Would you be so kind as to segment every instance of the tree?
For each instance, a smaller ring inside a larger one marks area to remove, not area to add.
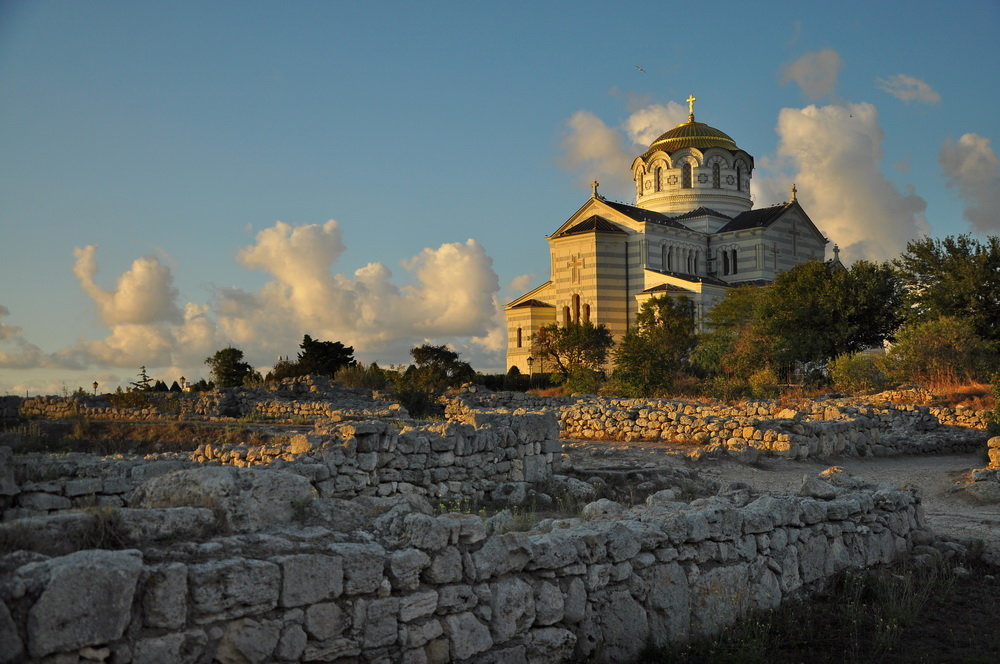
[[[925,384],[948,382],[957,382],[978,378],[987,379],[990,374],[998,369],[998,343],[980,337],[970,318],[942,316],[938,318],[907,323],[899,331],[897,341],[889,350],[887,356],[888,367],[895,378]]]
[[[561,374],[567,375],[576,369],[584,368],[599,371],[606,362],[608,353],[614,344],[610,331],[602,324],[596,326],[589,322],[582,323],[570,323],[564,326],[553,324],[541,327],[534,338],[534,347],[542,358],[551,360]]]
[[[148,374],[145,366],[141,366],[138,373],[138,380],[130,382],[130,386],[137,391],[148,391],[152,389],[153,385],[153,379]]]
[[[342,342],[318,341],[313,339],[306,333],[300,345],[301,350],[297,360],[299,375],[320,375],[332,377],[340,368],[356,364],[353,355],[354,349],[350,346],[345,346]]]
[[[173,393],[174,392],[182,392],[182,390],[180,386],[176,380],[171,383],[171,384],[169,388],[169,391]]]
[[[206,358],[205,362],[210,368],[216,388],[224,388],[241,386],[245,378],[254,374],[254,370],[251,365],[243,361],[244,354],[242,350],[232,347],[227,347],[216,352],[213,356]]]
[[[774,339],[766,336],[758,323],[759,311],[767,292],[765,287],[746,285],[728,290],[722,300],[712,308],[707,317],[709,331],[699,336],[691,359],[692,363],[706,373],[746,379],[755,371],[774,364]]]
[[[643,304],[637,316],[636,323],[626,334],[614,353],[614,377],[629,391],[645,396],[668,391],[674,386],[676,379],[686,366],[695,343],[694,304],[689,298],[660,297],[649,300]]]
[[[893,262],[904,289],[904,303],[907,320],[929,321],[942,316],[951,316],[969,319],[980,338],[1000,342],[1000,236],[989,236],[983,243],[964,234],[941,239],[923,238],[909,242],[903,254]]]
[[[469,381],[475,376],[475,372],[467,362],[459,360],[459,354],[443,345],[439,346],[425,344],[414,348],[410,351],[416,365],[415,369],[419,378],[418,382],[433,391],[442,391],[447,388],[456,386]]]

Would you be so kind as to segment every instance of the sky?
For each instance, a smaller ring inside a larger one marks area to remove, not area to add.
[[[204,358],[231,344],[264,371],[280,356],[295,356],[303,335],[351,344],[360,360],[385,366],[409,361],[408,350],[419,343],[448,344],[483,372],[504,367],[503,304],[548,279],[547,236],[587,200],[594,177],[606,197],[632,203],[629,164],[659,134],[686,120],[688,95],[696,95],[696,118],[724,131],[755,158],[752,192],[757,207],[785,201],[793,181],[806,212],[848,259],[891,260],[915,237],[1000,233],[1000,169],[995,142],[1000,136],[1000,64],[996,44],[1000,12],[998,0],[939,2],[721,2],[705,9],[687,2],[301,2],[0,0],[0,394],[56,394],[98,381],[102,391],[134,380],[140,366],[168,382],[209,376]]]

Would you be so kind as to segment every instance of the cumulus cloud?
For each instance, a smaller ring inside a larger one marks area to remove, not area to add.
[[[1000,164],[989,139],[974,133],[966,133],[956,143],[949,139],[943,145],[939,154],[939,163],[950,187],[956,188],[966,203],[964,215],[974,231],[985,233],[996,233],[1000,228]]]
[[[576,112],[567,121],[568,130],[563,139],[561,163],[569,170],[579,172],[581,185],[587,186],[596,178],[602,185],[602,190],[620,196],[632,190],[632,185],[629,168],[634,158],[662,133],[685,121],[687,117],[687,107],[670,101],[667,105],[653,104],[646,105],[631,113],[618,128],[610,126],[590,111],[582,110]]]
[[[834,49],[826,49],[806,54],[783,68],[781,81],[783,85],[794,81],[810,99],[817,99],[824,96],[831,95],[835,92],[838,74],[844,63],[840,56]]]
[[[216,311],[220,328],[237,343],[257,343],[264,351],[287,352],[289,341],[300,339],[302,333],[342,341],[360,352],[380,351],[396,344],[436,337],[486,335],[495,312],[493,296],[499,290],[498,279],[482,246],[473,240],[425,249],[402,264],[415,278],[414,283],[399,287],[392,282],[392,272],[382,263],[369,263],[350,276],[332,273],[331,267],[344,250],[339,224],[332,220],[321,225],[290,226],[281,222],[256,234],[255,244],[240,251],[239,261],[246,266],[264,271],[274,277],[255,293],[234,289],[219,291]]]
[[[6,323],[2,320],[10,315],[9,309],[4,306],[0,305],[0,368],[11,369],[60,368],[80,368],[78,363],[68,356],[57,354],[48,354],[36,345],[28,341],[23,332],[22,328]]]
[[[173,285],[173,278],[169,268],[161,263],[157,258],[148,256],[136,259],[128,270],[118,277],[116,290],[106,290],[97,285],[94,279],[97,272],[96,249],[93,245],[74,249],[75,262],[74,272],[82,288],[94,301],[98,308],[102,321],[109,326],[124,324],[143,324],[181,320],[181,314],[176,305],[177,292]]]
[[[924,217],[925,201],[913,192],[901,192],[879,170],[883,137],[876,108],[867,103],[817,107],[813,105],[800,109],[785,108],[780,111],[777,130],[780,138],[776,162],[794,174],[759,183],[758,191],[773,195],[795,182],[798,188],[798,199],[818,227],[843,249],[845,261],[861,258],[883,260],[896,256],[904,249],[907,241],[930,231]],[[785,194],[776,200],[788,199]]]
[[[877,79],[879,88],[897,98],[907,103],[916,101],[928,104],[938,104],[942,97],[927,83],[917,78],[903,74],[899,74],[885,79]]]

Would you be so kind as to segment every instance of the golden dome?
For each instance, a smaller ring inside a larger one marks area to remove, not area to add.
[[[739,149],[732,138],[723,132],[704,123],[697,122],[692,119],[664,133],[654,141],[643,155],[643,160],[658,149],[668,153],[685,148],[696,148],[702,150],[714,147],[722,148],[731,151],[735,151]]]

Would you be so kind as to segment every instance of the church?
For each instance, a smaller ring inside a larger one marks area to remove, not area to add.
[[[809,260],[824,260],[827,241],[797,201],[794,185],[789,202],[753,210],[749,191],[755,160],[727,134],[694,118],[694,96],[688,96],[689,120],[659,136],[630,166],[635,188],[635,205],[608,200],[598,193],[598,183],[594,181],[590,198],[547,238],[550,251],[550,279],[505,306],[508,336],[507,369],[516,366],[523,373],[547,370],[532,352],[532,339],[542,325],[590,322],[607,326],[616,342],[625,334],[645,300],[664,295],[689,297],[694,303],[697,326],[703,329],[705,315],[732,287],[744,284],[767,284],[779,273]]]

